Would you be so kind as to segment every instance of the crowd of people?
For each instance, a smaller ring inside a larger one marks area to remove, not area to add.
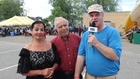
[[[120,69],[120,60],[122,51],[122,47],[120,35],[118,31],[114,28],[108,25],[105,25],[104,20],[104,14],[103,7],[98,4],[94,4],[88,7],[88,9],[89,19],[90,23],[95,22],[95,26],[99,29],[98,30],[97,32],[93,34],[89,31],[85,31],[85,28],[81,29],[84,32],[82,36],[80,36],[77,34],[73,33],[70,29],[68,20],[62,17],[56,17],[54,21],[55,29],[57,33],[57,36],[50,41],[48,41],[46,36],[44,36],[45,30],[45,25],[43,22],[39,21],[35,21],[31,26],[32,41],[27,44],[26,46],[21,49],[19,56],[20,56],[17,69],[17,73],[19,73],[26,77],[26,79],[84,79],[81,73],[84,69],[85,67],[86,71],[85,79],[117,79],[117,75]]]
[[[0,27],[0,35],[4,37],[6,36],[10,36],[10,32],[13,32],[14,36],[21,35],[27,36],[31,36],[31,31],[29,27],[22,27],[22,28],[18,26],[14,27]],[[81,34],[87,30],[87,27],[72,27],[70,26],[69,30],[71,33],[75,33],[79,35],[80,37],[81,35]],[[58,35],[57,31],[56,30],[54,27],[49,26],[45,28],[46,35]]]
[[[12,31],[15,36],[19,35],[23,35],[27,32],[29,32],[29,27],[22,28],[17,26],[12,26],[14,27],[0,27],[0,35],[4,36],[2,37],[6,36],[10,36],[10,34]]]

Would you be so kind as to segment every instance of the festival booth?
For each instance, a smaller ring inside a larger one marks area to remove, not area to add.
[[[139,2],[129,14],[126,20],[125,25],[125,31],[124,29],[125,33],[125,34],[129,35],[129,40],[132,42],[133,39],[133,43],[136,44],[140,44],[140,33],[137,32],[140,30],[140,4]]]

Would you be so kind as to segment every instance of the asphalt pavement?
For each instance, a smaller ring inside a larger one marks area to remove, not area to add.
[[[16,73],[18,58],[19,60],[19,55],[18,57],[21,48],[25,46],[26,44],[32,40],[32,37],[30,36],[27,37],[23,36],[13,36],[1,37],[0,35],[0,79],[25,79],[25,77],[20,75]],[[121,68],[117,76],[118,76],[118,79],[140,79],[140,44],[134,44],[128,43],[130,42],[126,39],[122,39],[123,49],[123,51],[121,59]],[[47,36],[47,41],[49,41],[56,36]]]

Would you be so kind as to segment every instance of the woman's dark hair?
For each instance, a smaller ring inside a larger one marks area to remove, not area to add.
[[[34,22],[33,22],[30,28],[32,30],[33,29],[35,24],[43,24],[44,28],[44,31],[46,27],[44,23],[45,22],[40,21],[36,21]]]

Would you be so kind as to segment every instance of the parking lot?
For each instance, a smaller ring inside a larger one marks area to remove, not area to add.
[[[25,77],[21,76],[22,75],[16,73],[17,62],[18,62],[19,57],[18,57],[20,49],[26,45],[27,43],[31,41],[32,37],[18,36],[13,36],[1,37],[0,35],[0,79],[25,79]],[[140,79],[140,44],[134,44],[128,43],[130,42],[126,39],[122,39],[123,47],[123,51],[121,59],[121,69],[119,73],[118,74],[118,79]],[[55,37],[53,36],[47,36],[47,39],[48,41],[52,39],[53,38]]]

